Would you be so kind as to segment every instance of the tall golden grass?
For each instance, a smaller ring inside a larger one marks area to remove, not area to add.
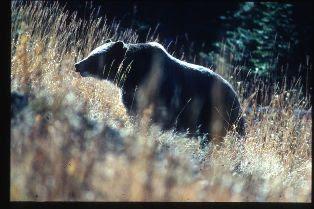
[[[211,143],[205,150],[200,149],[198,140],[173,131],[163,132],[157,126],[148,125],[149,111],[139,121],[129,117],[121,101],[120,90],[112,83],[91,78],[81,78],[74,70],[73,64],[106,39],[122,40],[128,43],[136,43],[138,35],[133,29],[121,29],[118,22],[109,23],[105,18],[85,20],[67,12],[56,3],[49,5],[39,0],[22,5],[12,2],[11,81],[12,90],[30,95],[30,104],[11,120],[11,176],[10,196],[13,200],[58,201],[255,201],[311,202],[311,172],[312,166],[311,149],[312,143],[311,118],[299,117],[293,111],[309,105],[309,98],[303,98],[298,90],[299,84],[294,88],[288,89],[283,85],[279,86],[270,97],[270,107],[267,111],[259,112],[254,92],[248,97],[243,97],[247,85],[238,82],[233,74],[228,76],[240,94],[243,107],[252,111],[246,111],[247,127],[245,140],[239,141],[231,131],[220,145]],[[268,84],[256,82],[262,90]],[[154,36],[147,40],[156,40]]]

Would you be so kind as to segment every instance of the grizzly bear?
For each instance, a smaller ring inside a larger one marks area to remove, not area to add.
[[[107,79],[122,88],[122,100],[129,114],[134,115],[140,115],[146,109],[150,109],[151,118],[152,122],[159,125],[164,130],[173,129],[180,132],[185,132],[192,136],[202,136],[203,140],[201,144],[203,148],[209,141],[214,139],[220,141],[226,135],[227,131],[233,128],[241,135],[244,135],[244,121],[238,97],[232,86],[222,77],[208,68],[179,60],[168,53],[163,46],[156,42],[129,44],[119,41],[114,42],[108,39],[106,43],[93,50],[87,57],[75,64],[76,71],[83,76],[93,76],[102,79]]]

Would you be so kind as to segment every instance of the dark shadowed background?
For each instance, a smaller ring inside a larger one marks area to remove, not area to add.
[[[209,2],[209,1],[141,1],[95,1],[74,0],[70,1],[58,1],[71,11],[77,11],[80,17],[88,17],[90,13],[89,9],[91,4],[95,7],[101,6],[100,11],[97,16],[105,16],[110,20],[116,19],[120,21],[122,26],[127,27],[133,27],[144,33],[148,31],[148,28],[154,28],[158,25],[158,32],[162,38],[167,39],[184,38],[191,42],[196,42],[196,46],[201,46],[204,42],[206,50],[211,48],[211,43],[219,39],[223,32],[224,21],[219,18],[229,12],[235,12],[239,7],[240,2],[218,1]],[[299,41],[303,43],[301,48],[304,52],[313,55],[313,50],[310,44],[313,40],[312,26],[313,20],[313,3],[309,1],[302,1],[300,2],[293,2],[292,14],[293,22],[297,26],[296,30],[305,36]]]

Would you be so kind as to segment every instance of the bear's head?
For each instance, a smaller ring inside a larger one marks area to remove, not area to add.
[[[125,53],[127,49],[126,45],[121,41],[114,42],[108,39],[104,44],[98,47],[91,52],[87,57],[80,61],[75,64],[76,72],[79,72],[83,77],[87,76],[91,76],[101,78],[106,78],[112,80],[116,74],[119,67],[124,57]]]

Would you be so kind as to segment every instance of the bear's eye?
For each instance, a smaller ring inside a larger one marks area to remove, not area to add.
[[[93,63],[94,63],[99,59],[100,55],[98,54],[92,54],[91,56],[90,54],[89,60]]]

